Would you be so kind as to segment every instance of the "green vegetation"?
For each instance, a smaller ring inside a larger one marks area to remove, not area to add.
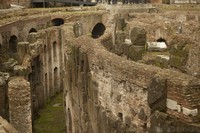
[[[39,113],[40,117],[34,121],[34,133],[66,133],[65,122],[66,122],[64,113],[63,100],[63,94],[61,93],[59,94],[58,94],[50,100],[50,102],[42,109],[41,109]]]

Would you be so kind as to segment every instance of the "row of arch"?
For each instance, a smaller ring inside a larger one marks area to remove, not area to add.
[[[13,34],[11,31],[11,35],[8,41],[8,52],[11,53],[17,53],[17,45],[19,40],[18,37],[18,32],[17,28],[12,28],[14,29]],[[54,26],[59,26],[64,24],[64,19],[60,18],[56,18],[51,20],[51,25]],[[32,28],[29,29],[27,33],[29,34],[38,32],[37,29],[32,27]],[[0,50],[3,46],[3,39],[0,33]],[[33,27],[35,27],[37,26],[34,24],[32,24],[36,26]],[[26,37],[29,35],[25,35]]]

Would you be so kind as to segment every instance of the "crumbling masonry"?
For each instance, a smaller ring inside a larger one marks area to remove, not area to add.
[[[15,128],[2,126],[5,132],[10,130],[14,132],[24,133],[28,133],[32,132],[32,121],[37,117],[39,109],[53,96],[57,93],[63,91],[64,93],[67,133],[142,133],[149,132],[153,133],[176,132],[191,132],[198,133],[200,129],[199,123],[200,119],[200,90],[199,43],[200,39],[199,28],[200,17],[198,12],[174,12],[172,15],[170,12],[158,13],[156,9],[146,5],[141,8],[117,7],[107,10],[101,7],[82,8],[84,10],[68,8],[41,10],[32,10],[16,11],[14,20],[9,17],[10,12],[5,13],[0,21],[0,115],[10,123]],[[162,49],[153,45],[147,45],[147,42],[163,42],[167,45],[167,49]],[[0,119],[0,127],[3,120]]]

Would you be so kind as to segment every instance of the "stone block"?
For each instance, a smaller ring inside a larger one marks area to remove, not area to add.
[[[28,72],[27,68],[19,65],[15,65],[17,66],[14,66],[14,75],[17,76],[25,76],[29,73]]]
[[[31,133],[32,131],[32,122],[31,103],[31,94],[30,83],[26,81],[23,77],[15,77],[10,80],[8,84],[8,89],[9,107],[9,114],[10,122],[13,126],[15,128],[21,133]]]
[[[151,126],[149,132],[152,133],[198,133],[200,130],[200,126],[198,124],[196,125],[188,123],[185,123],[185,122],[178,119],[170,116],[162,112],[156,111],[157,112],[153,113],[151,118],[150,119]]]
[[[147,116],[143,108],[141,108],[139,112],[138,117],[140,120],[145,121],[147,120]]]
[[[146,44],[146,33],[145,29],[137,27],[135,27],[131,29],[130,32],[130,38],[133,45],[141,46],[145,46]]]
[[[148,42],[147,45],[147,51],[155,52],[159,52],[167,50],[167,44],[166,46],[165,42]]]
[[[167,80],[163,77],[157,76],[153,78],[148,86],[148,94],[147,101],[149,106],[153,111],[158,110],[162,111],[166,111],[166,107],[167,93]]]
[[[117,55],[121,55],[123,52],[123,46],[125,39],[125,33],[123,32],[116,32],[116,36],[115,45],[115,52]]]
[[[14,60],[16,59],[10,58],[9,57],[8,61],[3,64],[3,68],[7,71],[9,72],[13,71],[14,67],[14,66],[18,64],[18,61]]]
[[[123,51],[124,53],[128,58],[129,54],[129,49],[132,44],[131,40],[129,39],[125,39],[125,41],[123,45]]]
[[[187,58],[183,57],[176,56],[170,55],[170,61],[169,59],[170,66],[171,66],[180,70],[184,72],[186,72],[186,68]]]
[[[121,18],[117,18],[116,21],[116,31],[123,31],[126,25],[125,20],[125,18],[119,17]]]
[[[39,38],[39,34],[37,32],[33,32],[29,34],[28,35],[27,39],[29,43],[35,43]]]
[[[102,41],[101,39],[101,42],[105,48],[109,51],[113,51],[114,47],[112,39],[113,41],[113,39],[111,34],[106,34],[105,32],[105,36],[104,34]]]
[[[190,109],[183,107],[182,108],[183,114],[190,116],[197,116],[198,114],[198,109]]]
[[[131,47],[130,45],[129,51],[128,58],[132,60],[137,61],[142,59],[142,56],[145,51],[145,47],[144,46],[140,46],[132,45]]]
[[[172,40],[170,48],[170,64],[171,66],[181,70],[182,71],[186,71],[186,65],[188,60],[189,52],[190,47],[191,47],[189,39],[183,37],[177,36]]]
[[[79,36],[83,35],[83,27],[82,23],[77,22],[77,23],[74,24],[73,28],[75,36],[75,37],[79,37]]]
[[[28,52],[29,44],[29,42],[19,42],[17,47],[18,55],[18,61],[20,65],[21,63],[22,65],[23,61],[25,54],[29,53]]]
[[[157,55],[155,60],[154,65],[159,67],[162,68],[168,68],[169,66],[169,61],[170,57],[167,55]]]
[[[177,102],[171,99],[167,99],[167,108],[171,109],[172,110],[177,110],[178,108],[177,109],[178,103]]]

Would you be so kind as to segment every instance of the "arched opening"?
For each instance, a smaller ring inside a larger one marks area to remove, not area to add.
[[[9,44],[9,52],[13,53],[17,53],[17,47],[18,41],[16,36],[14,35],[10,37]]]
[[[57,60],[57,51],[56,46],[57,44],[55,40],[53,43],[53,54],[54,62],[58,61]]]
[[[67,116],[67,133],[72,133],[72,120],[71,113],[70,109],[68,109]]]
[[[47,46],[45,44],[43,49],[44,57],[44,64],[46,68],[47,55]]]
[[[92,32],[92,37],[96,39],[97,38],[98,38],[103,35],[106,29],[106,27],[101,23],[97,23],[93,29]]]
[[[55,92],[58,92],[59,87],[57,86],[59,86],[58,82],[59,84],[58,77],[58,68],[56,66],[54,69],[54,88]]]
[[[38,31],[34,28],[31,28],[29,32],[30,33],[34,33]]]
[[[64,19],[60,18],[56,18],[51,21],[53,26],[59,26],[64,24]]]
[[[162,38],[160,38],[155,41],[160,42],[165,42],[166,44],[166,40]]]
[[[158,44],[159,42],[159,44],[164,46],[164,44],[167,48],[168,46],[168,45],[165,39],[161,37],[155,41],[157,41]]]

